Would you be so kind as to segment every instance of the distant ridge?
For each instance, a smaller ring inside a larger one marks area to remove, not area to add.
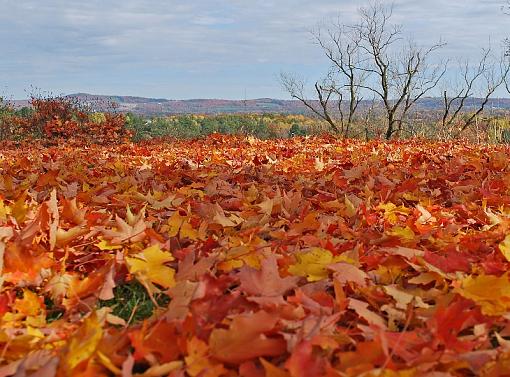
[[[286,100],[266,98],[243,100],[205,99],[172,100],[161,98],[151,98],[132,96],[108,95],[96,95],[85,93],[76,93],[67,95],[89,104],[98,111],[112,109],[114,104],[115,111],[130,112],[140,115],[150,116],[165,115],[190,114],[248,113],[267,113],[300,114],[308,113],[308,109],[300,102],[296,100]],[[417,104],[418,110],[442,110],[442,98],[429,97],[420,99]],[[493,98],[486,106],[486,110],[505,111],[510,111],[510,98]],[[466,103],[467,111],[480,103],[481,99],[477,98],[470,98]],[[16,107],[28,106],[28,100],[15,100],[10,102]],[[361,106],[366,107],[370,105],[370,101],[363,101]]]

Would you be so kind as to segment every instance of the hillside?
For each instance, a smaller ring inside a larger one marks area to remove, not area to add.
[[[105,110],[114,108],[121,112],[130,112],[146,116],[180,114],[208,114],[231,113],[267,113],[300,114],[307,113],[307,109],[301,102],[294,100],[286,100],[266,98],[243,100],[205,99],[171,100],[162,98],[151,98],[128,96],[95,95],[84,93],[75,93],[68,96],[77,98],[84,103],[88,103],[98,110]],[[440,110],[442,106],[442,98],[429,97],[421,99],[417,104],[417,110]],[[486,109],[503,110],[510,110],[510,98],[493,98],[487,104]],[[465,103],[467,111],[480,103],[481,99],[477,98],[471,98]],[[27,106],[28,102],[24,99],[11,101],[15,107]],[[371,101],[363,101],[360,107],[365,108],[371,105]]]

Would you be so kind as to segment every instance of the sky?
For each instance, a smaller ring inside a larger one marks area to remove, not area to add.
[[[318,24],[338,17],[342,22],[351,23],[357,21],[357,10],[365,2],[348,0],[126,0],[119,1],[105,0],[75,1],[71,0],[0,0],[0,96],[19,99],[39,90],[58,94],[81,93],[128,95],[175,99],[206,98],[242,99],[247,98],[290,98],[278,82],[279,72],[291,72],[312,82],[327,70],[327,63],[308,32]],[[434,59],[477,59],[489,41],[495,50],[502,48],[502,40],[510,34],[510,16],[500,10],[506,0],[395,0],[392,21],[402,25],[405,33],[423,47],[443,39],[447,44]]]

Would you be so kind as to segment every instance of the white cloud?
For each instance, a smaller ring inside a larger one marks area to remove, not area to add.
[[[246,87],[250,96],[279,97],[284,96],[274,76],[281,70],[292,70],[312,78],[325,68],[320,51],[311,42],[308,31],[321,20],[337,17],[347,23],[354,21],[360,1],[351,0],[261,0],[257,1],[231,0],[115,0],[91,0],[87,1],[67,0],[24,1],[0,0],[0,41],[3,53],[0,59],[0,87],[6,86],[15,96],[24,96],[24,90],[31,84],[59,92],[89,91],[177,98],[209,96],[220,97],[242,97]],[[430,44],[441,38],[448,42],[442,57],[468,56],[475,59],[490,37],[495,47],[509,33],[510,17],[500,11],[503,0],[396,0],[393,20],[402,23],[407,31],[419,44]]]

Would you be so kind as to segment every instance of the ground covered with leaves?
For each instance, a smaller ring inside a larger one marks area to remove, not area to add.
[[[248,377],[377,376],[498,376],[510,374],[510,171],[507,148],[468,145],[464,143],[338,141],[329,137],[262,141],[256,139],[213,135],[205,140],[156,142],[110,146],[3,146],[0,155],[0,376],[244,376]]]

